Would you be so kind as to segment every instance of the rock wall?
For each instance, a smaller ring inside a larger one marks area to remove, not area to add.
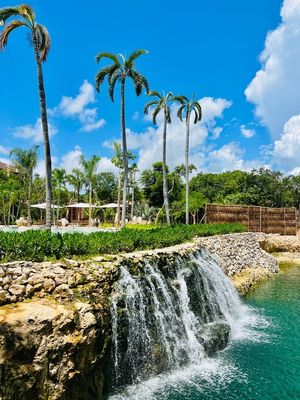
[[[0,400],[102,400],[106,380],[105,373],[110,357],[110,294],[113,284],[118,278],[120,265],[126,265],[130,268],[142,268],[146,259],[155,260],[160,267],[172,264],[178,256],[184,257],[204,247],[214,254],[226,274],[234,279],[241,274],[246,274],[249,284],[240,284],[241,291],[248,290],[257,279],[259,271],[265,271],[269,274],[276,272],[278,268],[276,261],[261,248],[259,242],[265,240],[266,236],[250,233],[245,233],[196,239],[193,243],[179,245],[164,249],[144,251],[111,257],[96,257],[91,260],[81,261],[68,260],[58,263],[43,263],[17,262],[0,264]]]

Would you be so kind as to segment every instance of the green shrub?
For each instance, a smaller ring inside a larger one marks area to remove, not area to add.
[[[55,233],[52,234],[46,231],[33,230],[20,233],[16,232],[0,232],[0,261],[30,260],[33,261],[43,261],[47,259],[58,259],[76,256],[80,257],[104,254],[113,254],[123,252],[129,252],[137,250],[160,248],[178,244],[192,239],[197,236],[208,236],[220,234],[236,233],[245,231],[245,227],[239,224],[202,224],[200,225],[177,225],[169,227],[163,226],[150,229],[142,229],[126,228],[116,232],[98,232],[89,234],[75,233],[67,233],[63,234]]]

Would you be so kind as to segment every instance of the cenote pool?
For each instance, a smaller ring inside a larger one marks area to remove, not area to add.
[[[165,374],[130,387],[124,393],[111,396],[110,399],[119,400],[199,400],[256,400],[260,399],[271,400],[300,400],[300,266],[282,266],[281,273],[262,284],[245,299],[246,304],[253,310],[249,319],[228,348],[214,357],[198,365],[194,365],[173,373]]]

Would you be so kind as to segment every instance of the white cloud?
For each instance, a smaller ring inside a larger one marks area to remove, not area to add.
[[[262,166],[262,162],[259,160],[255,160],[245,161],[244,158],[245,151],[235,142],[229,142],[220,148],[216,150],[211,151],[208,155],[207,159],[207,163],[204,170],[211,172],[222,172],[232,170],[242,170],[249,171],[255,168]]]
[[[0,146],[0,154],[7,155],[11,154],[10,153],[10,149],[7,148],[1,145]]]
[[[60,168],[64,168],[65,169],[67,173],[71,173],[72,169],[75,168],[82,170],[82,165],[81,167],[80,159],[83,154],[83,152],[80,146],[74,146],[76,147],[72,150],[71,150],[62,156],[59,165]],[[111,160],[107,157],[102,157],[97,166],[97,171],[98,173],[103,172],[112,172],[116,174],[117,172],[117,168],[112,164]]]
[[[221,134],[222,128],[217,126],[216,118],[221,118],[225,109],[231,106],[231,102],[224,99],[215,99],[208,97],[199,100],[203,110],[203,119],[200,123],[191,125],[190,138],[190,162],[198,166],[202,165],[205,160],[205,153],[202,145],[210,134],[212,138]],[[128,144],[128,148],[137,152],[138,158],[138,167],[140,171],[150,167],[154,161],[162,160],[163,124],[163,116],[161,112],[157,119],[157,127],[148,127],[142,132],[137,133],[129,129],[127,130]],[[176,115],[176,107],[172,106],[172,124],[168,125],[167,142],[167,162],[171,169],[184,162],[185,130],[185,123],[180,121]],[[107,147],[111,147],[113,141],[105,141],[102,145]]]
[[[240,128],[241,134],[246,138],[252,138],[255,134],[255,130],[246,128],[246,126],[245,125],[241,125]]]
[[[61,114],[66,117],[75,117],[79,119],[82,125],[81,130],[87,132],[89,132],[101,128],[105,123],[105,119],[98,119],[97,108],[89,108],[89,105],[95,103],[95,91],[93,85],[86,80],[85,79],[80,88],[77,96],[71,97],[63,96],[59,105],[51,113],[57,114]]]
[[[35,142],[36,143],[41,143],[43,140],[42,127],[41,118],[38,118],[35,123],[34,125],[29,124],[21,126],[19,126],[13,129],[13,136],[19,138],[26,140],[31,140]],[[58,131],[56,127],[49,121],[48,122],[48,126],[49,136],[50,138],[55,135]]]
[[[72,169],[75,168],[82,169],[80,162],[80,159],[83,154],[82,149],[78,146],[74,146],[76,147],[72,150],[71,150],[62,156],[61,159],[59,167],[65,169],[67,173],[71,173]]]
[[[300,166],[300,161],[299,157],[300,151],[300,115],[296,115],[291,118],[284,126],[283,134],[280,139],[276,140],[274,143],[272,155],[273,155],[273,162],[275,166],[280,168],[286,171],[290,171],[294,173]]]
[[[300,105],[300,92],[297,84],[300,80],[300,0],[285,0],[282,7],[281,12],[282,22],[278,27],[267,35],[264,49],[260,56],[261,68],[247,88],[245,94],[248,100],[255,104],[255,110],[256,114],[269,129],[274,138],[279,136],[286,121],[299,113]]]

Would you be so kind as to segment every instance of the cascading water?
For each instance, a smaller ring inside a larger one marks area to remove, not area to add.
[[[121,268],[119,280],[115,285],[112,301],[111,311],[112,317],[112,351],[113,365],[111,389],[114,392],[124,385],[140,382],[163,372],[174,370],[187,365],[200,365],[205,357],[226,346],[230,335],[235,333],[237,322],[245,311],[237,293],[212,256],[205,250],[201,250],[195,255],[183,258],[177,257],[175,264],[159,267],[153,263],[147,263],[141,268],[131,272],[125,267]]]

